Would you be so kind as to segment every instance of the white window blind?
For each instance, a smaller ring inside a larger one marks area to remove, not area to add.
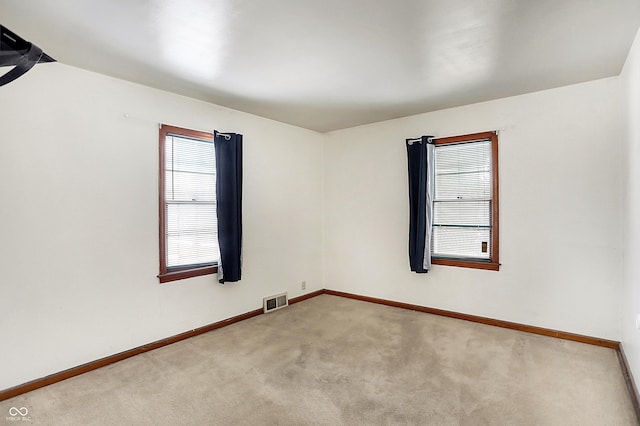
[[[435,182],[433,208],[432,256],[459,259],[491,260],[492,168],[491,139],[482,140],[451,144],[436,145],[434,157],[435,165]]]
[[[219,256],[217,233],[215,153],[213,142],[167,134],[165,144],[165,176],[166,258],[167,268],[184,266],[203,265],[217,263]]]

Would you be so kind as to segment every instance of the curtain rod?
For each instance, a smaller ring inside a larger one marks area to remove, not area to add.
[[[230,140],[231,138],[231,134],[222,133],[217,131],[215,131],[215,135],[221,136],[225,138],[226,140]]]
[[[433,144],[433,142],[435,138],[431,136],[421,136],[423,137],[416,138],[406,139],[406,141],[409,145],[413,145],[415,143],[421,143],[423,140],[423,138],[426,138],[428,144]]]
[[[406,142],[410,145],[411,145],[417,142],[422,142],[422,139],[425,137],[427,138],[427,143],[432,143],[437,139],[441,139],[450,137],[459,136],[460,135],[451,135],[447,136],[440,136],[436,137],[432,136],[423,136],[422,137],[406,139]],[[498,134],[498,130],[490,130],[492,131],[482,132],[475,132],[478,133],[493,133]]]

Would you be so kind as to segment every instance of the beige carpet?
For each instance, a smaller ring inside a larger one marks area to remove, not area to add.
[[[276,312],[250,319],[0,403],[0,424],[26,424],[5,419],[11,407],[27,407],[30,424],[111,425],[126,424],[149,425],[267,425],[369,425],[388,424],[439,425],[632,425],[638,424],[614,350],[331,296],[322,295]]]

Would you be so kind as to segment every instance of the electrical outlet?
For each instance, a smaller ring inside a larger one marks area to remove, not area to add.
[[[301,289],[304,290],[306,289],[306,281],[302,281],[301,285]]]

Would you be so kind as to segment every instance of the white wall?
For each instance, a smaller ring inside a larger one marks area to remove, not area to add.
[[[2,150],[0,179],[0,390],[52,373],[261,307],[261,297],[287,290],[291,298],[301,294],[301,280],[308,282],[306,292],[322,289],[322,135],[299,128],[59,64],[42,64],[0,90],[0,146]],[[163,284],[158,283],[158,123],[203,130],[235,131],[244,134],[244,266],[242,282],[219,285],[213,275]]]
[[[619,79],[612,78],[535,93],[435,112],[329,133],[325,141],[325,288],[333,289],[616,340],[620,339],[621,261],[621,216],[620,163],[622,127]],[[436,266],[427,274],[410,273],[408,263],[408,203],[405,138],[428,134],[436,136],[460,135],[495,129],[499,130],[500,214],[500,249],[502,266],[500,272]]]
[[[622,343],[636,381],[640,386],[640,331],[635,326],[636,316],[640,314],[640,244],[640,31],[632,47],[621,75],[625,95],[626,121],[626,134],[623,152],[623,181],[624,195],[623,199],[624,209],[624,251],[622,325]]]
[[[621,88],[633,94],[628,98],[630,118],[640,116],[639,48],[636,41],[621,80],[613,78],[338,131],[324,135],[206,103],[59,64],[42,64],[0,90],[0,122],[3,165],[0,170],[0,390],[15,385],[260,307],[261,296],[288,290],[291,298],[301,294],[300,281],[307,280],[307,293],[324,287],[328,288],[618,340],[622,320],[624,345],[631,358],[636,378],[640,376],[640,337],[632,323],[639,309],[640,269],[634,263],[640,249],[640,124],[620,117],[626,108]],[[244,134],[244,276],[240,283],[219,285],[212,275],[159,285],[158,281],[157,154],[159,122],[199,130],[237,131]],[[436,266],[426,276],[409,272],[407,251],[408,203],[404,138],[428,134],[444,136],[498,129],[500,133],[501,272]],[[625,220],[623,224],[620,158],[626,158]],[[623,294],[622,231],[626,233]],[[623,124],[628,121],[629,137],[623,151]],[[622,319],[619,306],[623,296],[626,302]]]

